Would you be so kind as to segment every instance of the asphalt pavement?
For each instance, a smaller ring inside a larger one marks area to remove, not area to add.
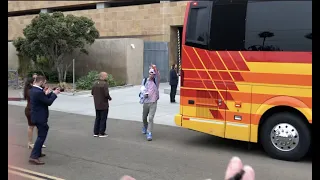
[[[108,128],[109,138],[96,138],[92,136],[93,118],[88,116],[72,114],[54,111],[50,111],[49,124],[50,128],[46,143],[47,147],[44,151],[47,156],[41,159],[47,164],[41,166],[31,165],[27,162],[31,151],[27,147],[27,121],[24,115],[24,107],[8,105],[8,139],[9,143],[8,154],[8,161],[9,165],[67,180],[117,180],[125,174],[133,176],[138,180],[202,180],[209,178],[216,180],[222,180],[229,159],[233,156],[239,156],[245,164],[250,164],[255,170],[257,180],[288,180],[312,180],[312,163],[309,157],[301,162],[289,162],[272,159],[265,154],[258,145],[251,150],[247,150],[247,143],[223,139],[181,128],[163,125],[155,125],[153,141],[147,142],[141,132],[141,123],[137,122],[112,119],[108,119]],[[21,177],[10,174],[9,178],[20,180]]]

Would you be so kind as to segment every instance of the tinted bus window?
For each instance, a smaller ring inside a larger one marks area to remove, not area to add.
[[[260,51],[260,50],[267,51],[312,51],[312,1],[255,1],[249,1],[247,8],[246,34],[245,47],[247,50]]]
[[[219,1],[213,5],[212,12],[211,33],[211,37],[210,50],[223,50],[236,51],[244,49],[245,31],[245,25],[247,2],[246,0],[229,1],[223,0],[225,1]]]
[[[186,31],[186,45],[188,45],[201,48],[206,49],[208,48],[208,44],[210,37],[210,30],[209,25],[210,23],[212,2],[202,2],[198,1],[200,2],[191,3],[190,6]]]

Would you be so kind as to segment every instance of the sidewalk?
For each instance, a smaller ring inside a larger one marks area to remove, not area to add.
[[[110,94],[112,97],[112,101],[110,101],[109,116],[107,117],[114,119],[137,121],[142,122],[142,106],[139,102],[138,93],[139,95],[140,86],[134,86],[123,88],[110,90]],[[75,96],[59,94],[57,99],[49,109],[63,112],[79,114],[84,115],[95,116],[95,111],[94,106],[93,99],[90,94],[85,94],[81,93],[81,95],[73,95]],[[175,126],[174,121],[174,115],[179,112],[179,96],[176,97],[177,103],[173,104],[170,103],[170,98],[168,94],[164,94],[164,89],[169,87],[168,83],[161,83],[159,91],[160,93],[160,98],[158,104],[156,115],[154,121],[157,124],[161,124],[166,125]],[[8,101],[8,104],[11,105],[26,106],[26,101]],[[91,119],[87,119],[93,122],[94,121],[94,117]]]
[[[22,93],[23,89],[18,89],[8,88],[8,101],[20,101],[23,97],[22,98]]]

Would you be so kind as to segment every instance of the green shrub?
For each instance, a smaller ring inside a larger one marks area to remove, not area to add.
[[[53,83],[57,83],[59,82],[58,77],[58,73],[55,71],[48,72],[44,72],[44,74],[40,71],[32,71],[28,72],[28,77],[30,77],[35,73],[37,73],[39,75],[44,75],[47,79],[48,82]],[[66,83],[72,83],[73,81],[73,76],[72,72],[67,72],[66,81]]]
[[[77,90],[78,89],[88,90],[92,88],[93,83],[97,80],[99,73],[96,71],[91,71],[85,76],[83,76],[78,79],[76,83]]]
[[[83,76],[78,79],[76,83],[76,85],[77,89],[88,90],[90,90],[92,87],[94,83],[98,78],[99,74],[97,71],[91,71],[85,76]],[[119,86],[117,85],[122,85],[125,83],[117,83],[111,74],[108,74],[107,83],[108,81],[109,87],[110,87]]]
[[[112,75],[110,74],[108,74],[107,83],[108,81],[109,87],[113,87],[118,85],[117,84]]]
[[[127,84],[123,81],[116,81],[116,86],[123,86]]]

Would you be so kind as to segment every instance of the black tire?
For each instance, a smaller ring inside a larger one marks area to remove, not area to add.
[[[266,153],[273,158],[282,160],[291,161],[298,161],[302,158],[308,153],[311,143],[311,133],[309,128],[307,124],[298,116],[292,113],[286,112],[282,112],[284,113],[278,113],[271,116],[263,123],[261,128],[260,129],[260,141]],[[298,132],[299,136],[299,140],[298,144],[295,148],[290,151],[282,151],[276,148],[272,143],[271,139],[270,134],[272,130],[276,125],[281,123],[287,123],[293,126]]]

